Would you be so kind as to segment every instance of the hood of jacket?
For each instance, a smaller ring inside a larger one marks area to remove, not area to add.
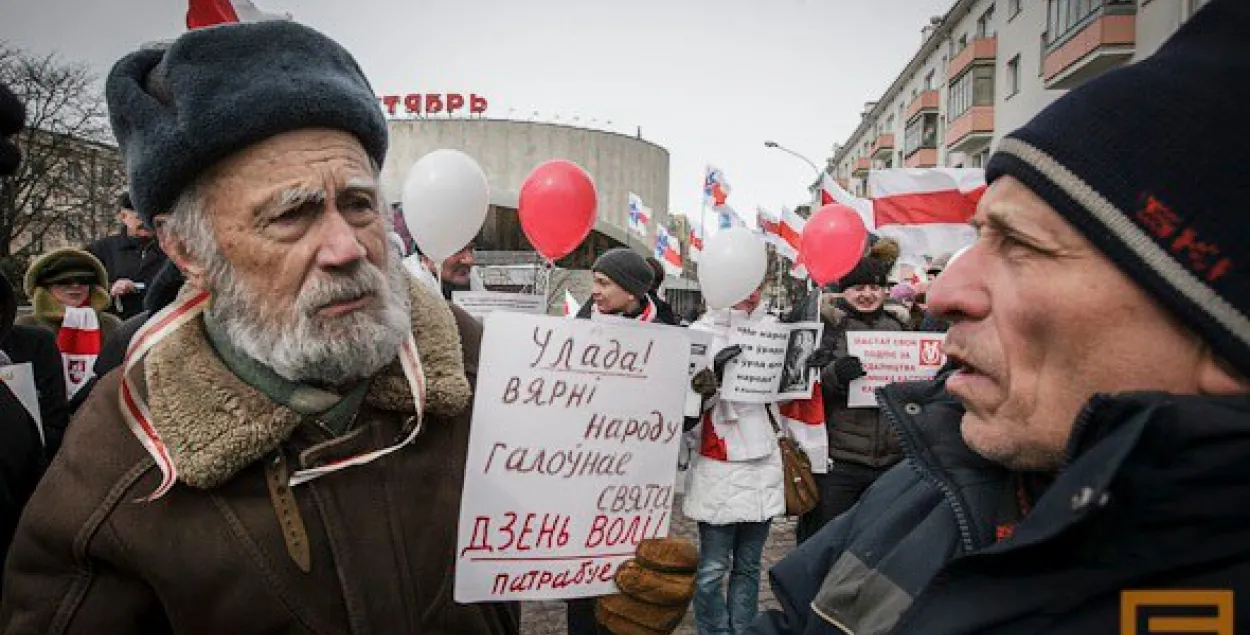
[[[202,321],[198,319],[171,333],[147,355],[143,370],[154,427],[167,446],[181,480],[192,487],[211,488],[228,480],[238,471],[271,452],[305,420],[299,413],[277,404],[232,373],[211,348]],[[461,413],[470,403],[472,389],[467,377],[456,320],[448,304],[418,281],[410,281],[411,313],[413,333],[427,381],[425,411],[428,417],[449,418]],[[415,413],[416,407],[398,359],[375,375],[364,401],[373,408],[400,413]]]

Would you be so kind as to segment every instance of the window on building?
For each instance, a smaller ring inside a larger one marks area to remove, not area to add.
[[[923,89],[924,91],[928,91],[933,89],[934,85],[933,86],[935,71],[931,69],[925,76],[924,80]]]
[[[1134,0],[1048,0],[1046,38],[1048,43],[1054,43],[1063,40],[1072,32],[1085,25],[1089,17],[1100,10],[1103,6],[1113,5],[1133,4]]]
[[[947,114],[949,119],[954,119],[962,115],[974,106],[992,105],[994,98],[994,66],[982,65],[973,67],[963,74],[949,89]]]
[[[977,19],[976,28],[976,38],[987,38],[994,37],[995,33],[993,22],[993,18],[995,6],[992,3],[981,16]]]
[[[1014,19],[1022,10],[1022,4],[1021,0],[1008,0],[1008,20]]]
[[[895,127],[895,118],[893,114],[892,114],[887,118],[884,133],[887,134],[893,134]]]
[[[1008,97],[1012,96],[1018,93],[1020,89],[1020,56],[1017,54],[1007,62],[1006,68],[1008,83]]]
[[[958,38],[956,48],[955,54],[958,55],[958,53],[963,51],[967,46],[968,42],[968,38],[967,34],[963,34]]]
[[[937,130],[938,126],[938,113],[930,112],[918,116],[907,125],[905,136],[905,145],[906,155],[909,156],[918,150],[928,148],[936,148],[938,140]]]

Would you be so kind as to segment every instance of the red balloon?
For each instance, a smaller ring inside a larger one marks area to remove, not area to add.
[[[800,258],[814,281],[821,286],[840,279],[852,270],[864,256],[867,238],[867,231],[862,219],[854,209],[840,204],[829,204],[820,208],[808,219],[800,240]]]
[[[572,252],[586,237],[593,227],[596,219],[597,193],[591,177],[577,164],[563,160],[553,160],[541,164],[533,170],[522,185],[519,197],[518,216],[524,232],[537,251],[550,260],[554,261]]]

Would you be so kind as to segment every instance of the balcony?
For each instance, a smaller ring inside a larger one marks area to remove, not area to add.
[[[884,155],[883,160],[889,158],[895,146],[894,141],[894,135],[888,133],[879,135],[875,141],[870,153],[870,156],[875,159],[880,157],[880,155]]]
[[[1047,89],[1071,89],[1096,76],[1127,63],[1131,60],[1135,52],[1136,8],[1134,3],[1116,3],[1098,7],[1066,32],[1053,37],[1050,33],[1044,34],[1043,67],[1043,77]]]
[[[949,122],[946,134],[948,150],[952,152],[966,152],[971,153],[981,149],[989,144],[992,138],[994,130],[994,106],[973,106],[961,115]]]
[[[931,168],[937,166],[938,153],[936,148],[922,148],[914,151],[905,161],[905,167],[912,168]]]
[[[859,177],[866,176],[871,169],[871,158],[859,158],[855,164],[853,172],[853,176]]]
[[[977,38],[970,43],[952,59],[947,68],[947,76],[951,85],[967,70],[975,63],[995,63],[997,50],[997,40],[995,36],[988,38]]]
[[[939,91],[935,89],[922,92],[908,105],[905,116],[905,121],[909,122],[921,113],[929,111],[937,111],[939,108],[940,100]]]

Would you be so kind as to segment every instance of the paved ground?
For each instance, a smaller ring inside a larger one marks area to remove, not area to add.
[[[788,520],[774,520],[765,548],[761,568],[762,574],[760,600],[761,610],[777,606],[767,585],[766,571],[794,548],[794,521]],[[565,635],[566,630],[564,602],[528,602],[523,604],[522,630],[523,635]],[[685,518],[681,513],[681,504],[679,496],[674,506],[671,535],[682,536],[697,542],[697,529],[695,523]],[[676,635],[695,635],[696,631],[691,610],[677,631]]]

